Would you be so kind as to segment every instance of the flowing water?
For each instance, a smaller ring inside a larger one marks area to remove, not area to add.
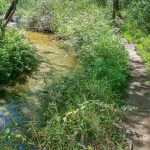
[[[27,31],[25,34],[28,40],[35,45],[37,53],[38,62],[38,66],[36,71],[33,72],[31,76],[26,76],[22,79],[21,80],[16,82],[14,86],[7,87],[3,90],[0,93],[0,129],[2,129],[8,125],[11,122],[17,119],[21,119],[20,111],[19,111],[21,106],[21,111],[29,115],[33,115],[31,114],[36,112],[33,110],[37,108],[40,106],[39,98],[37,93],[41,90],[46,86],[46,84],[51,82],[50,78],[51,74],[55,74],[55,76],[63,76],[68,75],[68,73],[72,71],[77,64],[77,61],[75,53],[67,52],[61,49],[58,45],[58,43],[54,35],[50,34],[34,32]],[[18,106],[18,102],[19,104],[19,109]],[[22,95],[22,97],[19,96]]]
[[[37,48],[37,52],[39,63],[38,69],[36,73],[35,71],[34,78],[30,78],[28,81],[28,87],[32,88],[32,90],[37,90],[42,88],[45,83],[44,83],[47,78],[47,74],[52,73],[64,75],[68,74],[76,65],[77,59],[76,61],[76,57],[74,53],[70,53],[63,50],[59,48],[58,43],[55,39],[54,35],[47,34],[35,32],[27,32],[27,34],[26,34],[28,38]]]

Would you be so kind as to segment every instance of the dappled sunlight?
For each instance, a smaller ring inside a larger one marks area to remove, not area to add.
[[[137,52],[134,44],[128,42],[124,39],[122,39],[124,45],[125,43],[125,47],[128,52],[130,60],[129,64],[131,69],[130,74],[131,72],[131,78],[129,82],[128,99],[127,98],[128,104],[132,109],[126,113],[125,112],[124,122],[126,126],[126,128],[131,130],[133,134],[134,135],[130,138],[133,139],[134,149],[139,150],[147,150],[150,146],[150,142],[149,144],[150,138],[150,90],[150,85],[149,80],[150,82],[150,77],[146,67],[144,65],[141,58],[138,54]]]
[[[56,74],[61,75],[65,75],[69,71],[75,67],[77,63],[77,60],[75,54],[72,52],[66,52],[58,47],[58,43],[55,39],[54,35],[50,34],[34,32],[29,32],[31,31],[27,32],[26,31],[26,35],[29,40],[36,46],[37,50],[38,59],[39,63],[37,70],[32,76],[32,77],[28,79],[27,87],[28,87],[33,91],[35,91],[43,88],[45,85],[46,80],[50,79],[48,78],[50,77],[46,75],[50,72],[54,72]]]
[[[71,52],[67,52],[63,50],[58,47],[58,43],[55,38],[55,36],[51,34],[34,32],[27,31],[25,34],[29,41],[35,45],[38,59],[38,66],[36,70],[30,75],[19,78],[17,82],[15,82],[14,86],[7,87],[5,91],[6,92],[7,91],[8,92],[5,97],[5,98],[0,99],[0,103],[4,103],[5,104],[0,107],[0,115],[2,116],[0,122],[6,122],[5,127],[7,124],[6,120],[14,115],[11,114],[15,113],[15,109],[14,112],[10,112],[8,108],[10,104],[9,103],[8,104],[6,99],[13,93],[14,96],[16,92],[17,94],[22,93],[21,90],[25,91],[24,97],[24,103],[22,107],[21,105],[22,113],[27,114],[33,117],[36,115],[36,111],[40,108],[39,94],[39,90],[43,89],[49,81],[50,84],[50,73],[54,73],[56,75],[60,76],[64,76],[68,74],[72,69],[74,69],[77,64],[77,59],[75,53]],[[0,127],[5,126],[0,123]]]
[[[59,68],[58,72],[63,74],[64,73],[65,75],[65,65],[67,69],[68,68],[74,68],[77,63],[77,61],[76,56],[74,52],[67,52],[60,48],[59,49],[58,42],[56,40],[54,35],[50,34],[34,32],[27,32],[27,37],[37,48],[37,53],[39,57],[39,68],[44,68],[45,66],[45,69],[56,68],[56,66],[53,67],[53,63],[54,64],[58,66],[64,66],[62,70]]]

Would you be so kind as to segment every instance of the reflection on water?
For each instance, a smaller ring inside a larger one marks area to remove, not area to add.
[[[66,52],[58,47],[58,44],[56,40],[55,39],[54,35],[50,34],[47,34],[35,32],[27,32],[27,38],[34,44],[35,44],[38,50],[37,53],[42,57],[43,61],[44,61],[49,64],[54,68],[58,70],[60,73],[63,70],[65,73],[66,71],[65,67],[66,68],[71,68],[75,66],[76,62],[76,58],[74,54],[75,53],[70,53]],[[61,66],[58,68],[56,67]],[[62,70],[61,68],[62,66]]]
[[[9,87],[8,91],[12,91],[7,93],[13,93],[14,90],[17,91],[16,93],[20,91],[20,89],[26,89],[24,93],[25,100],[23,105],[26,107],[22,108],[21,108],[23,112],[28,113],[32,116],[32,114],[36,108],[40,107],[40,103],[38,99],[38,91],[43,89],[46,83],[46,82],[49,78],[50,73],[53,72],[59,75],[66,75],[75,67],[77,62],[76,57],[74,53],[70,53],[63,50],[58,47],[57,42],[55,39],[54,35],[42,33],[28,31],[27,33],[26,31],[26,36],[29,40],[29,41],[35,45],[37,51],[38,59],[39,62],[37,70],[33,72],[32,76],[27,76],[26,78],[26,82],[17,82],[15,86],[11,87]],[[13,99],[8,99],[9,96],[6,96],[6,98],[3,98],[0,94],[0,129],[1,129],[9,123],[15,118],[20,118],[20,113],[19,113],[15,104],[13,101],[17,102]]]
[[[13,124],[11,123],[15,124],[17,121],[18,123],[24,119],[19,110],[17,107],[17,106],[12,98],[9,98],[9,100],[7,103],[6,101],[1,99],[0,102],[0,130],[4,129],[8,124]]]
[[[31,78],[28,83],[30,84],[27,86],[31,87],[34,86],[34,89],[37,90],[39,89],[39,84],[42,85],[44,81],[43,78],[45,79],[48,73],[52,72],[64,75],[68,73],[73,67],[75,67],[77,61],[74,53],[69,53],[59,48],[57,44],[58,44],[56,40],[55,39],[54,35],[42,33],[36,32],[27,32],[27,37],[37,48],[37,52],[39,60],[38,73],[37,75],[36,73],[35,79]],[[34,81],[38,79],[38,83]]]

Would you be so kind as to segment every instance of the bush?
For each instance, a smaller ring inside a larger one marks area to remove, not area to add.
[[[125,22],[122,28],[122,32],[124,36],[125,36],[127,40],[134,42],[137,46],[138,51],[142,57],[145,62],[149,65],[150,63],[150,59],[149,55],[150,47],[149,48],[150,40],[150,35],[149,37],[150,31],[150,0],[141,0],[143,1],[137,0],[139,1],[132,0],[128,7],[126,11],[126,17]]]
[[[5,10],[6,12],[6,6],[7,8],[8,2],[10,0],[1,0],[0,10],[0,14],[1,16],[4,12]]]
[[[1,37],[0,58],[0,75],[1,73],[0,79],[0,83],[9,81],[15,79],[21,75],[23,73],[28,72],[32,70],[36,64],[36,60],[32,45],[30,45],[22,35],[13,30],[14,31],[7,31],[5,35],[6,36]]]
[[[56,2],[52,0],[38,1],[31,0],[33,1],[29,2],[24,2],[20,3],[20,7],[17,12],[17,15],[19,15],[21,19],[19,19],[19,24],[23,27],[27,29],[38,31],[51,31],[51,21],[53,13],[53,7]],[[25,13],[24,9],[28,10]]]
[[[125,51],[124,52],[124,47],[120,43],[120,41],[118,37],[114,35],[113,30],[106,19],[108,13],[106,9],[100,8],[95,5],[91,4],[83,10],[81,10],[76,7],[77,11],[70,7],[63,10],[61,14],[57,14],[58,25],[58,29],[56,29],[58,36],[64,39],[68,39],[64,43],[71,49],[75,49],[77,52],[84,69],[88,71],[93,75],[94,73],[96,79],[100,79],[104,77],[109,81],[113,88],[116,93],[119,89],[119,93],[124,89],[122,88],[126,88],[125,83],[126,79],[127,63],[127,55]]]
[[[127,10],[126,20],[125,21],[125,28],[129,29],[131,33],[133,29],[133,33],[135,29],[139,29],[143,32],[146,33],[150,33],[150,0],[142,0],[142,1],[140,0],[136,1],[138,0],[133,0],[129,6]]]
[[[31,130],[25,132],[25,134],[32,140],[34,144],[38,146],[43,145],[43,147],[54,149],[76,149],[90,148],[105,149],[110,149],[110,147],[116,149],[123,143],[125,139],[123,134],[120,132],[118,132],[113,124],[120,121],[120,116],[119,114],[121,110],[122,104],[113,92],[107,80],[94,80],[87,76],[87,74],[81,72],[77,75],[72,77],[66,77],[55,82],[51,85],[47,87],[41,97],[43,111],[41,116],[39,120],[33,121],[28,122],[27,126],[30,130],[33,124],[36,131],[31,134]],[[40,138],[40,143],[36,140]]]
[[[30,2],[24,3],[26,2],[20,3],[20,7],[17,12],[17,15],[19,15],[21,19],[20,20],[20,25],[28,29],[34,30],[37,31],[50,31],[54,32],[58,25],[58,22],[57,22],[60,18],[56,21],[56,15],[58,14],[61,16],[57,16],[57,17],[61,17],[62,16],[61,13],[64,14],[65,14],[66,10],[69,16],[68,17],[73,15],[73,11],[72,13],[71,9],[75,9],[79,11],[81,11],[81,9],[85,9],[90,5],[97,2],[96,0],[91,0],[81,1],[75,0],[77,1],[70,1],[64,0],[66,1],[54,0],[46,0],[42,1],[38,0],[37,1],[33,0]],[[28,10],[25,13],[24,9]],[[28,6],[27,3],[29,3]],[[66,14],[65,17],[67,17]]]

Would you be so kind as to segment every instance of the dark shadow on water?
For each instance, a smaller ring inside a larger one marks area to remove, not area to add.
[[[3,101],[2,103],[4,104],[0,106],[2,106],[3,106],[3,108],[1,107],[0,110],[0,130],[5,129],[15,123],[19,123],[18,124],[24,120],[24,118],[21,113],[19,109],[18,107],[17,109],[17,105],[16,102],[13,100],[12,96],[11,98],[9,98],[8,102]],[[12,129],[13,131],[13,128]]]
[[[48,51],[44,51],[45,54],[54,54],[54,52]]]

